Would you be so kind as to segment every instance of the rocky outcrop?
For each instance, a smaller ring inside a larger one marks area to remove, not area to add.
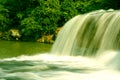
[[[16,40],[20,40],[19,39],[21,36],[19,30],[15,29],[10,29],[9,32],[9,37],[11,37]]]
[[[53,37],[55,35],[43,35],[42,37],[37,40],[37,42],[46,43],[53,43],[54,42]]]
[[[49,35],[45,34],[40,38],[36,41],[38,42],[45,43],[54,43],[55,39],[57,35],[61,29],[63,27],[60,27],[56,29],[55,34],[53,34]]]
[[[21,32],[17,29],[11,29],[5,32],[0,32],[0,39],[5,40],[22,40],[23,37],[22,36],[20,33]],[[44,43],[54,43],[55,40],[57,35],[61,29],[63,27],[58,27],[55,32],[54,34],[47,34],[43,33],[45,34],[41,36],[43,37],[37,39],[37,42]],[[24,41],[24,40],[23,39],[23,41]]]
[[[56,36],[62,28],[63,27],[58,27],[55,32]]]
[[[19,40],[19,39],[21,36],[19,30],[15,29],[10,29],[9,31],[5,32],[0,32],[0,39],[5,40]]]

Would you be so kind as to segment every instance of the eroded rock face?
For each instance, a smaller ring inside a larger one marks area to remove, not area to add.
[[[15,38],[16,40],[20,40],[19,39],[21,36],[19,30],[15,29],[11,29],[7,32],[9,33],[9,37],[11,38]]]
[[[46,43],[53,43],[54,42],[53,37],[55,35],[43,35],[42,37],[37,40],[37,42]]]
[[[55,39],[57,35],[61,29],[63,27],[58,27],[55,32],[55,34],[44,34],[42,37],[37,40],[37,42],[46,43],[54,43]]]
[[[1,32],[0,30],[0,39],[7,40],[21,40],[22,39],[22,35],[21,35],[19,30],[17,29],[11,29],[5,32]],[[54,34],[49,34],[43,33],[45,34],[41,36],[43,37],[37,39],[36,41],[38,42],[45,43],[54,43],[55,39],[56,39],[57,35],[61,29],[63,27],[58,27],[55,32]]]
[[[58,27],[55,32],[57,35],[59,32],[62,28],[63,27]]]

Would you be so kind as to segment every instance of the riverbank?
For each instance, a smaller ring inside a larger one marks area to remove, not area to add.
[[[22,34],[20,30],[16,29],[11,29],[7,31],[4,32],[0,31],[0,40],[13,41],[23,41],[34,42],[47,43],[54,43],[55,40],[58,33],[61,29],[61,27],[57,28],[54,34],[49,34],[43,33],[43,35],[35,39],[31,36],[27,37],[29,36],[26,37]],[[40,35],[41,35],[41,34],[40,33]]]

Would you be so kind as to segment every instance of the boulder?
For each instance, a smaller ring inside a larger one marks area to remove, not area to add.
[[[15,29],[11,29],[8,31],[9,37],[10,37],[16,40],[20,40],[19,39],[21,36],[19,30]]]
[[[53,43],[54,42],[53,37],[53,35],[43,35],[42,37],[37,40],[37,42],[46,43]]]

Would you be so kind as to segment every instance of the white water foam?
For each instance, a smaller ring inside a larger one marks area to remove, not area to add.
[[[3,74],[1,75],[0,76],[0,80],[20,80],[119,80],[120,78],[119,73],[120,72],[114,69],[105,64],[109,63],[109,61],[113,59],[116,55],[113,55],[116,52],[112,51],[108,51],[105,53],[110,53],[110,54],[114,56],[105,56],[101,57],[91,58],[80,56],[60,56],[50,55],[47,53],[31,56],[21,56],[12,58],[8,58],[1,60],[0,61],[0,74]],[[101,62],[102,61],[104,62]]]

